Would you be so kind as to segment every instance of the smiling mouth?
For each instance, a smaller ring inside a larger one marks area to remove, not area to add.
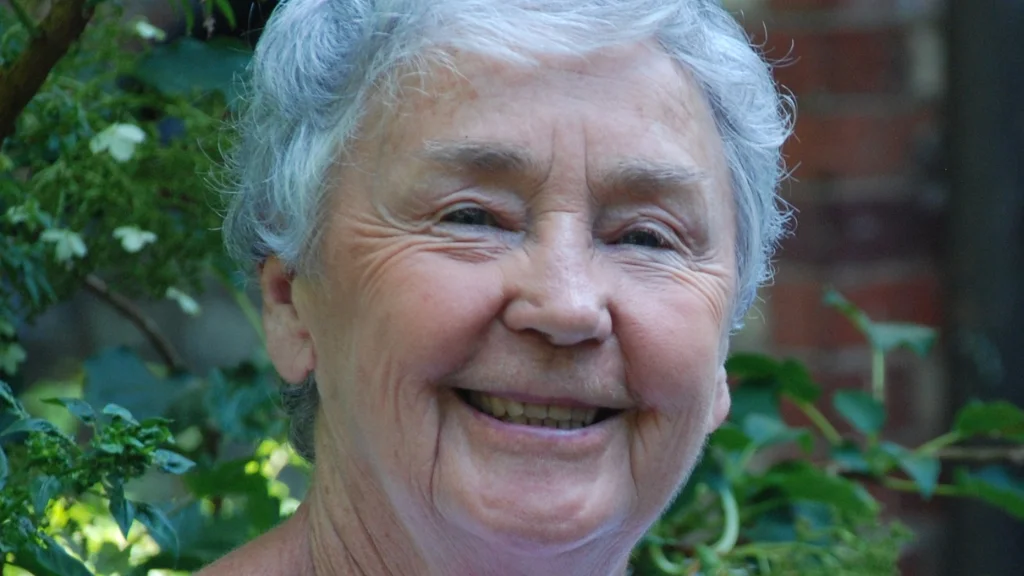
[[[589,427],[622,413],[624,411],[607,408],[593,408],[571,407],[561,405],[524,403],[481,392],[462,389],[456,389],[456,395],[470,407],[488,416],[507,423],[567,430],[574,430]]]

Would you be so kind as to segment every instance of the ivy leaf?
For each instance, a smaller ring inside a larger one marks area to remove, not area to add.
[[[137,425],[138,423],[130,412],[125,408],[119,405],[111,403],[107,405],[103,408],[102,413],[111,417],[120,419],[128,423]]]
[[[739,452],[751,444],[752,440],[741,430],[733,424],[727,422],[718,428],[711,436],[709,440],[709,445],[720,447],[728,451]]]
[[[765,482],[780,489],[793,499],[813,501],[831,505],[843,512],[860,515],[872,514],[877,508],[877,502],[857,483],[848,479],[832,475],[807,463],[799,462],[793,462],[777,466],[764,477]]]
[[[187,96],[197,92],[221,91],[229,102],[235,100],[235,77],[244,73],[251,58],[251,51],[242,42],[233,42],[221,39],[203,42],[193,38],[184,37],[170,43],[154,46],[140,62],[134,74],[140,81],[165,94]],[[186,10],[187,14],[191,15],[191,10]]]
[[[886,418],[886,414],[884,406],[868,394],[861,391],[850,390],[836,392],[833,397],[833,404],[836,410],[857,430],[866,435],[875,435],[879,433],[884,425]]]
[[[871,468],[860,447],[851,441],[847,441],[831,450],[831,458],[846,469],[853,472],[864,473],[870,472]]]
[[[782,393],[795,400],[808,403],[815,403],[820,396],[822,390],[814,381],[804,365],[796,360],[787,359],[780,366],[777,376],[780,381]]]
[[[900,347],[908,348],[920,356],[927,356],[937,339],[937,332],[932,328],[916,324],[892,322],[873,322],[868,315],[834,289],[828,289],[824,295],[823,302],[839,311],[863,334],[874,349],[887,352]]]
[[[70,413],[87,425],[94,426],[96,422],[96,415],[92,407],[87,403],[79,399],[73,398],[48,398],[43,400],[44,403],[61,406],[65,407]]]
[[[797,441],[805,451],[813,450],[813,439],[805,429],[790,428],[781,419],[755,413],[746,417],[743,423],[743,433],[757,445],[761,447],[793,441]]]
[[[119,481],[112,483],[108,490],[109,502],[109,511],[116,521],[124,537],[127,538],[135,516],[135,512],[133,503],[125,498],[124,489],[123,484]]]
[[[988,403],[974,401],[961,408],[956,417],[953,430],[965,437],[985,435],[1000,436],[1011,436],[1024,434],[1024,410],[1006,401],[1000,401]]]
[[[1010,477],[1006,471],[999,467],[991,466],[973,473],[965,469],[961,469],[957,471],[955,482],[967,495],[978,498],[1004,510],[1020,520],[1024,520],[1024,483]]]
[[[730,377],[737,378],[767,378],[775,376],[779,369],[779,363],[772,357],[760,354],[748,353],[737,353],[730,356],[725,363],[725,367]]]
[[[34,509],[37,514],[41,514],[45,513],[50,501],[62,491],[62,485],[59,479],[49,475],[44,475],[33,478],[30,485],[30,492]]]
[[[178,536],[172,525],[164,513],[159,509],[149,504],[140,502],[136,504],[136,519],[144,525],[153,539],[160,547],[163,552],[169,553],[177,559],[179,552]]]
[[[881,449],[894,458],[901,469],[915,482],[921,495],[925,500],[929,500],[934,493],[938,480],[941,468],[941,464],[936,457],[917,453],[899,445],[887,441],[880,444]]]
[[[159,466],[163,471],[171,474],[180,475],[185,473],[195,466],[194,462],[183,456],[168,450],[158,449],[153,452],[153,462]]]

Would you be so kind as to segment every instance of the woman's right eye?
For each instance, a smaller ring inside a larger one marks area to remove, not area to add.
[[[496,218],[486,210],[476,207],[465,207],[450,211],[441,217],[440,221],[444,223],[453,224],[464,226],[491,227],[499,228],[501,227]]]

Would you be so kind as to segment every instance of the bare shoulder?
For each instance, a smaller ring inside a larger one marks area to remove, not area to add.
[[[237,549],[198,572],[195,576],[298,576],[309,573],[307,568],[309,562],[307,538],[305,532],[306,526],[304,514],[297,513],[279,526]]]

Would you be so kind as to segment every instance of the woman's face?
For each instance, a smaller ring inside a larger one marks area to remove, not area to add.
[[[377,121],[335,173],[320,246],[322,273],[290,283],[291,303],[271,296],[267,316],[270,349],[281,374],[295,382],[313,368],[321,396],[316,450],[319,466],[337,462],[338,485],[365,481],[381,490],[398,519],[408,527],[522,550],[568,550],[583,543],[638,534],[653,521],[694,466],[706,436],[723,420],[730,406],[723,365],[736,281],[734,216],[727,170],[709,107],[692,80],[657,50],[636,46],[577,60],[548,60],[532,71],[456,54],[457,75],[444,68],[409,82],[395,103],[370,112]]]

